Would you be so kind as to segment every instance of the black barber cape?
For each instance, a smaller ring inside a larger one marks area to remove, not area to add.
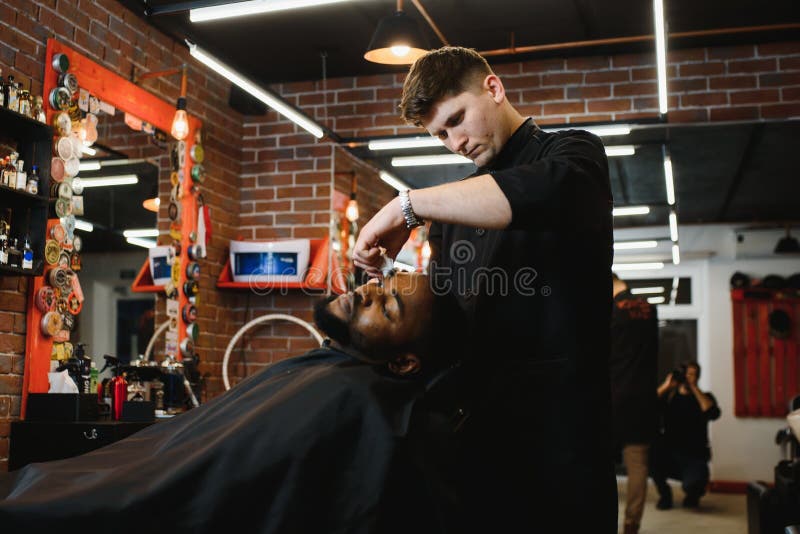
[[[421,381],[395,378],[331,349],[318,349],[272,366],[248,378],[223,395],[174,419],[157,423],[124,440],[76,458],[29,465],[0,481],[0,530],[5,533],[131,532],[210,533],[230,532],[233,527],[247,533],[315,534],[392,532],[394,528],[409,528],[415,511],[422,516],[412,463],[403,456],[402,443],[413,403],[421,390]],[[403,514],[393,518],[392,504]]]
[[[611,443],[611,405],[609,382],[610,320],[612,301],[612,200],[606,156],[600,138],[583,131],[542,132],[530,119],[518,128],[491,163],[474,174],[491,174],[511,205],[512,221],[503,231],[434,222],[429,233],[432,246],[431,279],[438,294],[446,293],[461,310],[456,330],[466,337],[469,350],[464,358],[466,422],[461,426],[461,469],[455,484],[465,492],[463,523],[451,529],[455,532],[616,532],[617,499]]]

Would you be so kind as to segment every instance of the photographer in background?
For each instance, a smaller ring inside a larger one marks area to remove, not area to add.
[[[673,505],[671,489],[667,483],[667,478],[680,479],[685,495],[683,506],[689,508],[697,507],[710,478],[708,464],[711,454],[708,438],[708,422],[719,418],[720,410],[712,393],[701,391],[697,384],[701,368],[696,362],[688,362],[671,372],[657,390],[662,416],[662,429],[651,454],[651,475],[659,492],[658,509],[669,510]]]

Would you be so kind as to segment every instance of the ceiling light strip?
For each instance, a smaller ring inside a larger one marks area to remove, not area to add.
[[[92,232],[94,228],[93,224],[87,221],[79,219],[75,219],[75,229],[87,232]]]
[[[667,200],[668,205],[674,206],[676,201],[674,184],[673,169],[670,155],[669,155],[664,148],[663,162],[665,177],[665,184]]]
[[[664,292],[665,288],[663,287],[640,287],[636,288],[631,288],[630,290],[631,294],[635,295],[650,294],[659,294]]]
[[[669,220],[670,238],[673,243],[678,243],[678,232],[677,217],[676,213],[673,209],[669,215]]]
[[[658,86],[659,108],[661,114],[666,114],[668,110],[667,80],[666,59],[666,30],[663,4],[663,0],[654,0],[654,19],[656,40],[657,72]]]
[[[647,298],[647,302],[651,304],[661,304],[665,303],[666,300],[664,296],[658,296],[656,297],[651,297]]]
[[[618,136],[630,134],[631,129],[630,125],[624,124],[608,124],[610,125],[586,126],[575,126],[559,128],[543,128],[542,131],[554,133],[562,131],[578,129],[589,132],[599,137],[612,136]]]
[[[614,250],[633,250],[655,248],[658,246],[658,242],[655,240],[647,240],[643,241],[632,241],[614,242]]]
[[[650,213],[650,209],[649,206],[629,206],[625,207],[613,208],[612,215],[616,217],[622,216],[645,215]]]
[[[409,149],[442,146],[445,144],[439,139],[431,136],[427,137],[401,138],[372,140],[368,142],[368,146],[369,150],[375,151],[401,149]]]
[[[107,186],[132,185],[138,183],[138,176],[134,174],[127,174],[123,175],[119,175],[87,178],[82,178],[81,183],[84,188],[100,187]]]
[[[193,43],[188,43],[191,55],[201,62],[250,94],[319,139],[325,135],[322,127],[298,111],[289,106],[276,96],[265,90],[213,57]]]
[[[619,145],[615,146],[609,146],[605,147],[605,150],[607,157],[612,157],[627,156],[634,155],[636,151],[634,145]]]
[[[391,159],[391,165],[395,167],[426,166],[456,164],[474,164],[471,160],[463,156],[455,154],[441,154],[443,155],[412,156],[396,157]]]
[[[379,175],[382,180],[394,188],[399,191],[404,191],[410,189],[407,184],[390,173],[384,171],[380,171]]]
[[[658,270],[664,268],[664,262],[642,262],[640,263],[621,263],[612,265],[612,271],[627,271],[650,270]]]
[[[204,22],[229,18],[287,10],[309,7],[342,2],[347,0],[250,0],[242,2],[235,2],[219,5],[194,9],[190,9],[190,22]]]
[[[99,161],[88,161],[79,163],[79,172],[96,171],[101,169],[101,165]]]
[[[145,248],[151,248],[155,247],[157,243],[153,240],[145,239],[134,237],[129,237],[125,240],[130,244],[138,246]]]
[[[679,245],[676,243],[672,245],[672,260],[674,265],[679,265],[681,260],[680,261],[680,256]]]
[[[159,237],[159,230],[154,228],[155,229],[131,229],[123,231],[123,236],[127,238],[130,237],[138,238],[147,237]]]

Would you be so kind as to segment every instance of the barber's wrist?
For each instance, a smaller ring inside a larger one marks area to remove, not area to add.
[[[411,200],[411,190],[399,191],[398,197],[400,208],[400,212],[403,218],[404,224],[408,230],[425,224],[424,220],[414,211],[413,204]]]

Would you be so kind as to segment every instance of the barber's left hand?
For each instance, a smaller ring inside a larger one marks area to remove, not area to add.
[[[383,262],[380,247],[386,248],[386,256],[395,259],[410,235],[410,231],[406,226],[400,206],[399,197],[396,197],[388,203],[364,226],[360,232],[353,251],[353,260],[355,265],[363,269],[369,276],[378,278],[382,276],[381,269]]]

